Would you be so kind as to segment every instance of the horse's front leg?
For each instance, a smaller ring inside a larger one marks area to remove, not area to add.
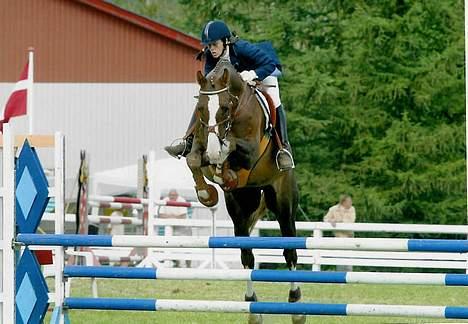
[[[211,207],[217,204],[218,200],[218,194],[216,189],[213,185],[207,184],[205,180],[201,169],[202,161],[202,152],[197,149],[192,149],[191,153],[188,154],[186,158],[187,164],[191,170],[195,184],[195,189],[199,200],[204,206]]]

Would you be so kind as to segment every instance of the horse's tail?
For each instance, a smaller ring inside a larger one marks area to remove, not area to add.
[[[266,205],[264,193],[262,191],[260,201],[258,208],[251,214],[250,219],[249,229],[249,233],[251,233],[257,222],[259,220],[266,214],[267,207]]]

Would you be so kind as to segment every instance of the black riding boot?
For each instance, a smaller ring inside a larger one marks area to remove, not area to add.
[[[285,112],[282,105],[276,108],[278,121],[276,129],[280,138],[280,140],[283,146],[277,153],[276,157],[276,161],[279,171],[286,171],[295,168],[294,160],[293,159],[289,142],[288,137],[287,128],[287,124]]]
[[[193,134],[193,128],[196,121],[196,112],[194,111],[193,113],[185,135],[182,142],[178,144],[169,146],[166,146],[164,149],[172,156],[179,159],[182,157],[186,157],[186,156],[191,150],[193,142],[194,135]]]

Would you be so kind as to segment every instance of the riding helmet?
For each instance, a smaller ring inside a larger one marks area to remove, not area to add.
[[[229,39],[231,35],[231,32],[226,24],[222,21],[214,20],[216,21],[209,21],[203,28],[201,36],[202,44],[206,46],[207,45],[221,39]]]

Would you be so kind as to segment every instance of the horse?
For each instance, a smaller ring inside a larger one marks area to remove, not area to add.
[[[219,201],[216,188],[206,182],[205,177],[211,181],[216,183],[223,189],[227,210],[233,222],[235,236],[248,236],[258,220],[269,210],[273,213],[279,223],[282,237],[296,237],[295,219],[299,195],[294,170],[279,171],[275,159],[277,147],[273,138],[274,129],[269,128],[265,115],[255,95],[254,87],[244,82],[229,61],[220,59],[217,65],[206,77],[198,70],[197,80],[200,87],[196,111],[197,120],[195,126],[192,149],[186,158],[187,164],[192,172],[198,198],[201,203],[209,207],[214,206]],[[245,269],[254,269],[255,259],[251,249],[241,249],[241,262]],[[285,249],[283,253],[289,271],[295,271],[297,263],[297,254],[295,249]],[[298,302],[301,298],[301,291],[298,285],[292,281],[289,293],[288,302]],[[252,284],[249,280],[245,295],[245,301],[258,301]],[[250,314],[248,323],[262,323],[262,315]],[[292,323],[305,323],[305,315],[293,315]]]
[[[298,202],[298,189],[294,170],[278,171],[275,159],[277,147],[269,131],[265,115],[255,95],[255,88],[243,81],[229,60],[220,59],[217,65],[206,77],[198,70],[197,79],[200,89],[196,108],[197,121],[195,125],[193,145],[191,151],[186,158],[187,163],[192,172],[199,201],[209,208],[218,202],[217,191],[213,185],[207,183],[204,177],[220,185],[224,192],[226,207],[234,225],[235,236],[249,236],[256,222],[269,210],[276,216],[283,237],[296,237],[295,218]],[[292,271],[296,270],[297,260],[296,249],[285,249],[283,253],[288,268]],[[241,261],[244,268],[254,269],[254,256],[251,249],[241,249]],[[301,298],[301,288],[295,283],[291,283],[288,302],[298,302]],[[248,281],[244,301],[258,301],[253,287],[253,283]],[[262,323],[262,315],[250,314],[248,323]],[[305,315],[293,315],[293,323],[305,323]]]

